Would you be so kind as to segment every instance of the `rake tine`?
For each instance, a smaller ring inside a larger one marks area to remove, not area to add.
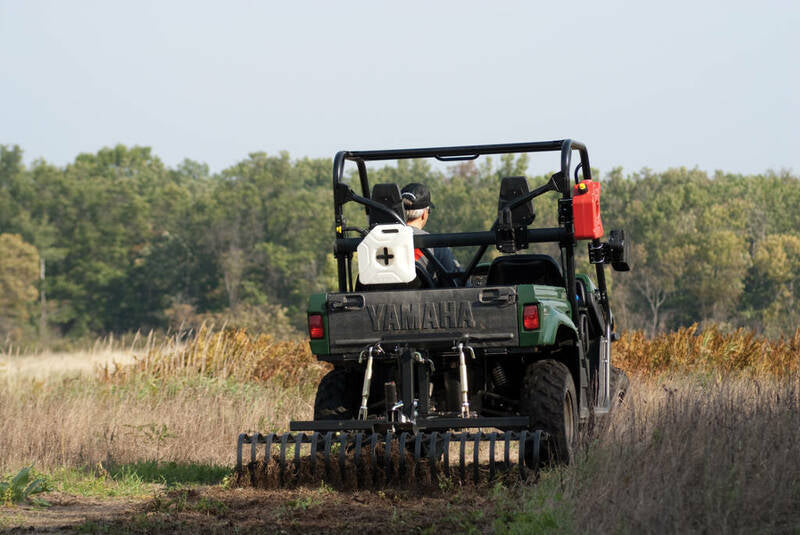
[[[268,464],[271,459],[271,454],[272,446],[273,442],[277,435],[273,433],[269,433],[264,439],[265,447],[265,465]]]
[[[415,461],[419,461],[421,458],[421,448],[423,436],[422,432],[415,435],[414,458]]]
[[[398,477],[405,473],[405,455],[406,441],[409,435],[409,432],[402,432],[400,435],[399,450],[399,464]]]
[[[349,436],[345,433],[341,433],[339,454],[338,455],[338,462],[340,470],[340,477],[344,478],[345,470],[345,459],[348,440]]]
[[[241,433],[237,439],[237,454],[236,469],[239,473],[242,469],[243,459],[243,447],[246,442],[249,442],[249,436],[245,433]]]
[[[473,466],[474,483],[479,483],[479,447],[483,433],[480,431],[474,435]]]
[[[313,432],[311,436],[310,463],[310,469],[312,477],[316,477],[316,458],[319,435],[319,432]]]
[[[306,441],[306,436],[304,432],[300,434],[295,436],[295,441],[294,464],[294,474],[299,474],[300,465],[300,461],[301,447],[302,443]]]
[[[449,446],[451,434],[448,432],[444,433],[443,454],[443,460],[444,470],[447,477],[451,476],[450,475],[449,460]]]
[[[279,464],[280,476],[281,483],[285,483],[284,478],[285,474],[286,462],[286,451],[289,437],[289,433],[286,433],[281,436]]]
[[[525,467],[525,448],[526,438],[527,432],[523,430],[520,434],[519,445],[519,464],[520,478],[523,482],[526,478]]]
[[[354,461],[356,473],[356,479],[360,489],[363,478],[363,475],[360,466],[361,451],[362,447],[363,433],[358,431],[355,436],[355,444]]]
[[[377,469],[377,451],[376,451],[378,436],[376,433],[372,433],[370,437],[370,454],[371,458],[372,474],[374,474]]]
[[[386,480],[388,483],[391,479],[392,470],[391,461],[391,452],[392,438],[393,434],[391,431],[387,431],[385,438],[385,462]]]
[[[324,439],[324,453],[325,473],[325,477],[328,481],[330,478],[330,460],[331,444],[333,436],[333,432],[326,432]]]
[[[434,430],[430,435],[430,439],[428,452],[428,456],[430,463],[430,468],[432,477],[435,481],[436,471],[436,461],[438,457],[437,447],[437,441],[438,433]]]
[[[506,472],[510,471],[512,466],[512,462],[510,458],[510,446],[511,432],[507,430],[504,434],[504,458],[506,466],[505,468]]]
[[[465,445],[467,437],[466,433],[461,433],[459,436],[460,444],[459,467],[461,481],[464,482],[466,481],[465,451]]]
[[[489,434],[490,443],[489,462],[489,482],[493,481],[495,474],[495,444],[497,436],[497,432],[493,432]]]
[[[354,460],[356,467],[358,467],[361,455],[362,442],[363,438],[363,433],[357,432],[355,435],[355,445]]]
[[[251,449],[251,463],[255,463],[256,459],[256,451],[257,445],[259,441],[262,437],[260,433],[256,433],[250,437]]]

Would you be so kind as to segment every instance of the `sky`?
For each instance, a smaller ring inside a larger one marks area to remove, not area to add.
[[[292,157],[331,157],[337,151],[550,140],[571,137],[587,144],[592,165],[604,174],[619,165],[627,172],[683,166],[745,174],[800,169],[800,106],[795,96],[800,94],[800,1],[657,2],[625,1],[522,2],[428,1],[380,2],[124,1],[82,1],[0,0],[0,144],[20,145],[28,162],[42,158],[61,167],[79,154],[118,144],[149,146],[170,167],[186,158],[207,163],[215,173],[242,160],[250,153],[288,151]],[[554,170],[555,160],[534,158],[533,170]]]

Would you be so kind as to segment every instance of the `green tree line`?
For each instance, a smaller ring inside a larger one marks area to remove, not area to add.
[[[9,339],[88,336],[137,330],[189,327],[206,320],[282,334],[303,330],[306,299],[310,293],[337,287],[332,252],[333,227],[330,159],[256,153],[218,173],[210,173],[207,165],[188,160],[170,169],[148,148],[118,146],[79,156],[62,168],[40,160],[26,166],[19,146],[0,146],[0,336]],[[627,175],[617,168],[601,178],[604,228],[624,228],[632,246],[634,270],[612,275],[613,297],[619,326],[655,333],[696,322],[714,322],[729,327],[746,326],[773,336],[794,330],[799,323],[800,267],[800,179],[788,173],[747,176],[678,168],[659,173],[645,170]],[[428,231],[487,230],[495,218],[500,177],[527,174],[528,156],[506,156],[448,166],[432,165],[425,161],[406,161],[370,169],[371,182],[428,183],[436,206],[429,223]],[[537,199],[537,226],[555,224],[555,202],[553,197]],[[364,225],[363,212],[353,205],[345,212],[351,224]],[[455,256],[465,263],[472,251],[458,250]],[[532,185],[543,183],[547,177],[529,177]],[[552,251],[546,247],[532,246],[533,250]]]

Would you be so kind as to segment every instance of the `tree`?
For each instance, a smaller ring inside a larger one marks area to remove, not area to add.
[[[28,325],[29,313],[28,308],[37,298],[36,282],[39,276],[39,256],[34,246],[23,241],[20,235],[14,234],[0,234],[0,337],[19,339],[23,331]]]

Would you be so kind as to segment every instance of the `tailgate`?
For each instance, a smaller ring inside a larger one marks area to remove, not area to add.
[[[377,342],[390,343],[408,343],[418,347],[452,347],[454,341],[467,339],[474,347],[518,346],[517,292],[515,287],[493,287],[489,288],[459,288],[328,294],[326,307],[328,316],[330,349],[332,353],[355,352]]]

